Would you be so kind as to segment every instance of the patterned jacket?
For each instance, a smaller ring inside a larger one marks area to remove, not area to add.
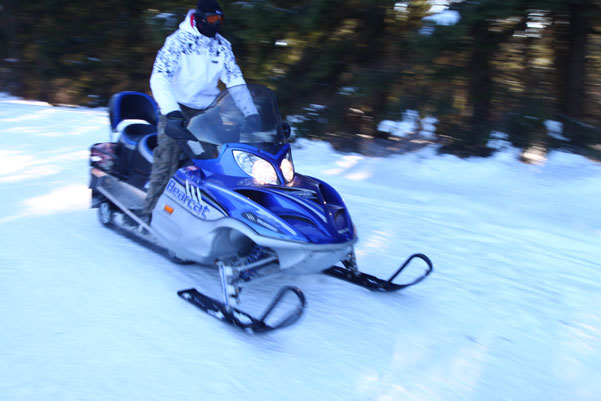
[[[178,103],[196,109],[203,109],[209,106],[219,93],[218,84],[219,79],[228,87],[245,84],[241,71],[237,64],[229,42],[219,34],[212,38],[207,37],[199,33],[195,26],[194,19],[195,10],[189,10],[185,20],[180,24],[179,29],[167,37],[164,45],[159,51],[155,60],[150,82],[153,95],[159,106],[161,113],[165,114],[180,109]]]

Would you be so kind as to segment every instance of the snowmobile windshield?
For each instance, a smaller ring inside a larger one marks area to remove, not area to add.
[[[186,129],[201,143],[205,143],[219,146],[228,143],[243,143],[252,145],[265,150],[272,150],[286,143],[286,140],[274,93],[268,88],[258,85],[239,85],[227,89],[222,92],[208,109],[190,119]]]

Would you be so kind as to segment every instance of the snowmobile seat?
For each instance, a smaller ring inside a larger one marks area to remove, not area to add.
[[[135,149],[124,148],[122,159],[122,176],[125,177],[128,183],[143,190],[152,170],[153,155],[153,151],[157,146],[157,134],[153,132],[144,136],[136,142]]]
[[[117,132],[119,124],[125,120],[141,120],[156,127],[158,120],[158,107],[155,101],[148,95],[140,92],[128,91],[124,91],[113,95],[110,99],[108,104],[111,127],[113,132]]]
[[[145,136],[138,142],[137,149],[138,152],[148,163],[153,164],[153,152],[157,145],[158,144],[157,139],[157,133],[152,133]]]
[[[158,129],[154,126],[149,124],[143,123],[132,123],[124,127],[121,132],[120,141],[127,149],[134,150],[136,149],[138,143],[145,137],[156,133]]]

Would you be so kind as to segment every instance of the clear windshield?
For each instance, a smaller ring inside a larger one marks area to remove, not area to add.
[[[226,89],[218,97],[210,108],[190,119],[187,128],[201,143],[216,145],[221,145],[227,143],[247,143],[262,148],[271,148],[285,143],[286,139],[282,129],[282,124],[275,97],[272,91],[264,86],[254,85],[241,85]]]

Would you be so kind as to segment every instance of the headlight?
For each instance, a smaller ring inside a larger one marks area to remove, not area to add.
[[[287,152],[286,157],[281,161],[280,168],[287,183],[290,183],[294,178],[294,167],[292,161],[291,152]]]
[[[278,180],[276,172],[272,165],[268,161],[250,153],[242,151],[233,151],[234,157],[238,165],[243,171],[257,180],[261,184],[277,184]]]

